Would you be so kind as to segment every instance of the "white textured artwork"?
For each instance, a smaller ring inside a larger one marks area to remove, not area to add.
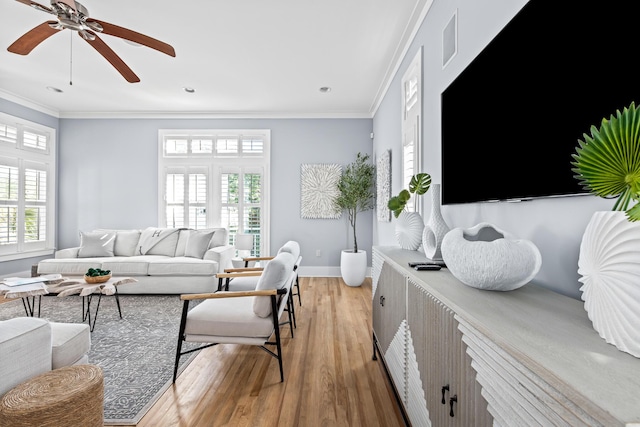
[[[335,205],[335,199],[339,194],[337,187],[339,181],[342,173],[342,167],[338,164],[301,164],[301,217],[307,219],[336,219],[341,217],[342,211]]]
[[[390,198],[391,184],[391,150],[386,150],[381,155],[378,161],[376,170],[377,174],[376,187],[377,191],[376,204],[377,217],[380,222],[391,222],[391,211],[388,209],[387,204]]]

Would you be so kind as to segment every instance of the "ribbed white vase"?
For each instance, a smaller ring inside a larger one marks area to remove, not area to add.
[[[441,213],[440,188],[440,184],[433,184],[430,189],[432,202],[431,214],[427,222],[424,227],[422,237],[422,243],[423,249],[427,258],[436,261],[442,261],[441,246],[443,238],[450,230]]]
[[[413,212],[403,211],[398,217],[396,222],[395,231],[397,240],[402,249],[412,250],[416,250],[420,247],[424,225],[421,215],[417,212]]]
[[[583,284],[580,289],[586,310],[594,328],[606,342],[615,346],[620,350],[640,358],[640,223],[628,221],[625,213],[617,211],[594,212],[584,232],[581,243],[578,264],[579,281]]]

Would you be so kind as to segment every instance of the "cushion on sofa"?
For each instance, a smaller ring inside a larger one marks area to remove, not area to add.
[[[190,232],[192,230],[186,229],[181,229],[179,232],[178,243],[177,241],[176,250],[174,256],[185,256],[185,251]]]
[[[136,253],[136,255],[162,255],[171,257],[175,256],[179,235],[180,229],[147,227],[146,229],[142,230]]]
[[[225,228],[213,228],[209,229],[205,229],[201,231],[213,231],[214,234],[211,239],[210,243],[209,248],[212,248],[220,246],[224,246],[229,244],[228,237],[228,230]]]
[[[55,258],[42,260],[38,264],[38,274],[58,274],[76,276],[82,276],[90,268],[102,268],[103,260],[112,258],[114,257],[102,258],[99,257],[95,258]]]
[[[148,264],[148,274],[152,276],[200,276],[204,275],[214,277],[218,272],[218,263],[214,261],[205,260],[188,257],[171,257],[167,258],[160,258]]]
[[[78,254],[79,258],[95,257],[114,256],[115,236],[116,238],[115,232],[101,231],[84,232],[80,231],[80,246]]]
[[[118,230],[116,233],[116,238],[114,250],[114,256],[134,256],[141,235],[141,231],[137,230]]]
[[[185,249],[185,256],[190,257],[202,259],[205,253],[209,248],[210,243],[215,231],[204,231],[192,230],[189,234]]]

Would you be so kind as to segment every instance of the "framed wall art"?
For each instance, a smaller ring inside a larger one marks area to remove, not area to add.
[[[337,219],[341,217],[342,212],[335,203],[335,199],[339,194],[337,187],[339,181],[342,173],[342,167],[338,164],[301,164],[301,217],[305,219]]]
[[[391,211],[388,209],[387,204],[390,198],[391,188],[391,150],[385,150],[380,156],[377,162],[376,173],[376,189],[377,193],[376,202],[376,208],[378,221],[383,222],[391,222]]]

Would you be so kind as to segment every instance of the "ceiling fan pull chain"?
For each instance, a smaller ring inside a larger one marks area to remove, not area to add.
[[[70,32],[70,83],[69,81],[70,87],[72,84],[72,46],[73,36],[73,32]]]

